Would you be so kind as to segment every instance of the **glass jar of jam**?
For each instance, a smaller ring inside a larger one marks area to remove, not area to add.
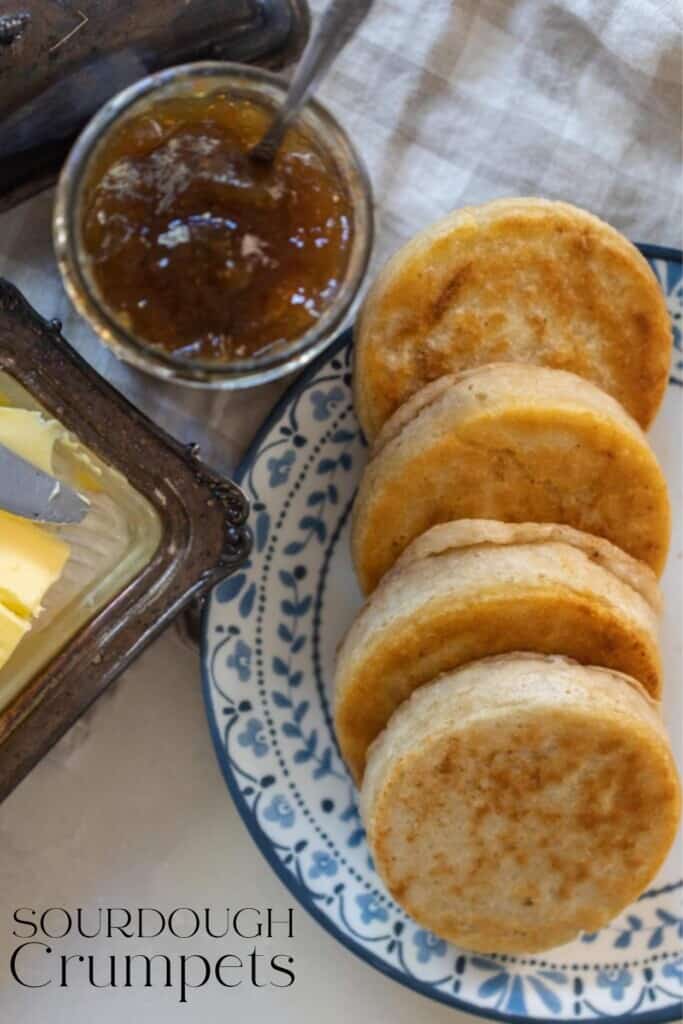
[[[118,356],[156,375],[200,386],[241,387],[270,380],[305,364],[329,343],[349,316],[368,263],[372,237],[371,197],[367,176],[346,134],[318,102],[309,103],[287,134],[273,164],[263,165],[249,157],[249,149],[261,138],[287,87],[276,75],[246,66],[209,62],[171,69],[138,82],[106,104],[81,134],[65,164],[58,188],[54,222],[55,247],[64,282],[77,308]]]

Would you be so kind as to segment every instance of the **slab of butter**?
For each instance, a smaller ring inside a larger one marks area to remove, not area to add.
[[[31,629],[29,621],[17,615],[0,603],[0,667],[6,663],[24,636]]]
[[[28,618],[36,616],[41,609],[41,602],[47,590],[59,577],[69,555],[69,547],[57,536],[25,519],[0,510],[0,603],[10,610],[23,617]]]
[[[31,626],[32,619],[40,613],[43,599],[47,591],[60,576],[69,557],[70,549],[57,535],[27,520],[0,510],[0,668],[6,663]],[[53,452],[56,441],[64,435],[64,430],[56,421],[45,419],[39,412],[0,406],[0,443],[45,472],[52,472]]]
[[[71,485],[79,489],[101,493],[101,471],[82,447],[56,420],[46,418],[39,411],[3,406],[0,393],[0,443],[44,472],[56,474],[54,449],[58,440],[71,454],[75,463],[71,468]]]
[[[0,406],[0,443],[36,467],[48,473],[52,473],[53,452],[56,441],[66,433],[58,422],[44,418],[40,412],[30,410]]]

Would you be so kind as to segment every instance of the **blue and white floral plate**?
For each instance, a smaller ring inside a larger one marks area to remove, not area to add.
[[[336,745],[330,710],[335,648],[361,602],[348,554],[349,512],[366,454],[352,407],[350,380],[351,340],[346,334],[293,385],[260,432],[238,476],[251,501],[255,541],[253,554],[245,569],[216,589],[206,611],[202,660],[206,705],[215,746],[230,792],[254,839],[277,874],[305,908],[342,943],[373,966],[416,991],[472,1013],[499,1020],[594,1021],[610,1018],[638,1022],[679,1020],[683,990],[682,846],[673,851],[652,889],[609,927],[542,955],[524,957],[471,955],[446,944],[414,923],[390,897],[373,869],[358,811],[357,796]],[[675,510],[683,508],[681,469],[683,355],[681,339],[683,292],[680,252],[644,248],[668,297],[675,327],[675,350],[671,383],[652,438],[669,478]],[[680,733],[682,672],[680,639],[682,516],[674,515],[675,533],[665,586],[668,615],[663,634],[668,683],[666,715],[671,733]]]

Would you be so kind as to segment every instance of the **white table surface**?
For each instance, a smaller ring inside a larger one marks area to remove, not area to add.
[[[455,206],[507,194],[541,194],[577,202],[608,218],[634,239],[680,245],[680,52],[677,60],[676,4],[573,0],[555,5],[491,0],[410,4],[401,0],[378,0],[375,11],[326,84],[323,95],[353,134],[369,165],[378,198],[378,261],[421,226]],[[455,1022],[473,1019],[415,995],[356,960],[296,906],[294,939],[269,944],[295,958],[296,983],[289,990],[206,987],[179,1006],[176,993],[159,988],[97,991],[82,981],[67,989],[24,990],[10,979],[6,966],[13,946],[11,915],[16,907],[200,907],[272,906],[280,918],[293,901],[258,853],[234,809],[216,764],[203,709],[196,655],[170,630],[103,696],[0,807],[0,1020],[19,1024],[108,1024],[126,1019],[151,1023],[181,1020],[209,1024],[221,1021],[345,1022],[357,1016],[372,1022]],[[62,318],[66,336],[111,380],[181,440],[200,440],[206,457],[220,469],[231,470],[282,386],[278,385],[245,394],[204,396],[157,384],[115,362],[71,310],[59,282],[50,247],[50,192],[0,218],[0,272],[12,279],[43,314]],[[142,951],[114,941],[64,942],[59,952],[116,953]],[[145,952],[216,952],[211,945],[170,939]],[[235,939],[229,951],[247,953],[253,944]]]

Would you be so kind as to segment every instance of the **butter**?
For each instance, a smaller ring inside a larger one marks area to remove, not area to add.
[[[6,663],[31,626],[31,620],[40,613],[45,593],[59,577],[69,557],[70,549],[57,535],[27,520],[0,510],[0,668]],[[55,421],[45,419],[39,412],[0,406],[0,443],[41,470],[51,473],[55,443],[64,433],[63,428]]]
[[[80,492],[86,491],[95,494],[103,493],[102,476],[102,470],[93,462],[91,458],[78,442],[66,435],[62,440],[64,448],[68,450],[73,457],[74,463],[71,468],[69,483]]]
[[[69,547],[57,536],[25,519],[0,511],[0,604],[21,617],[26,618],[34,617],[40,612],[42,600],[47,591],[60,575],[69,556]]]
[[[55,443],[66,433],[57,421],[45,419],[40,412],[23,409],[0,406],[0,443],[36,467],[48,473],[53,473],[52,463]]]
[[[71,467],[71,483],[78,491],[102,492],[101,477],[102,473],[82,447],[57,421],[45,418],[41,412],[20,408],[3,406],[3,397],[0,392],[0,443],[38,468],[53,475],[57,474],[55,467],[55,445],[59,441],[64,449],[68,450],[73,458],[75,465]]]
[[[30,623],[7,608],[0,604],[0,667],[7,662],[18,645],[30,628]]]

